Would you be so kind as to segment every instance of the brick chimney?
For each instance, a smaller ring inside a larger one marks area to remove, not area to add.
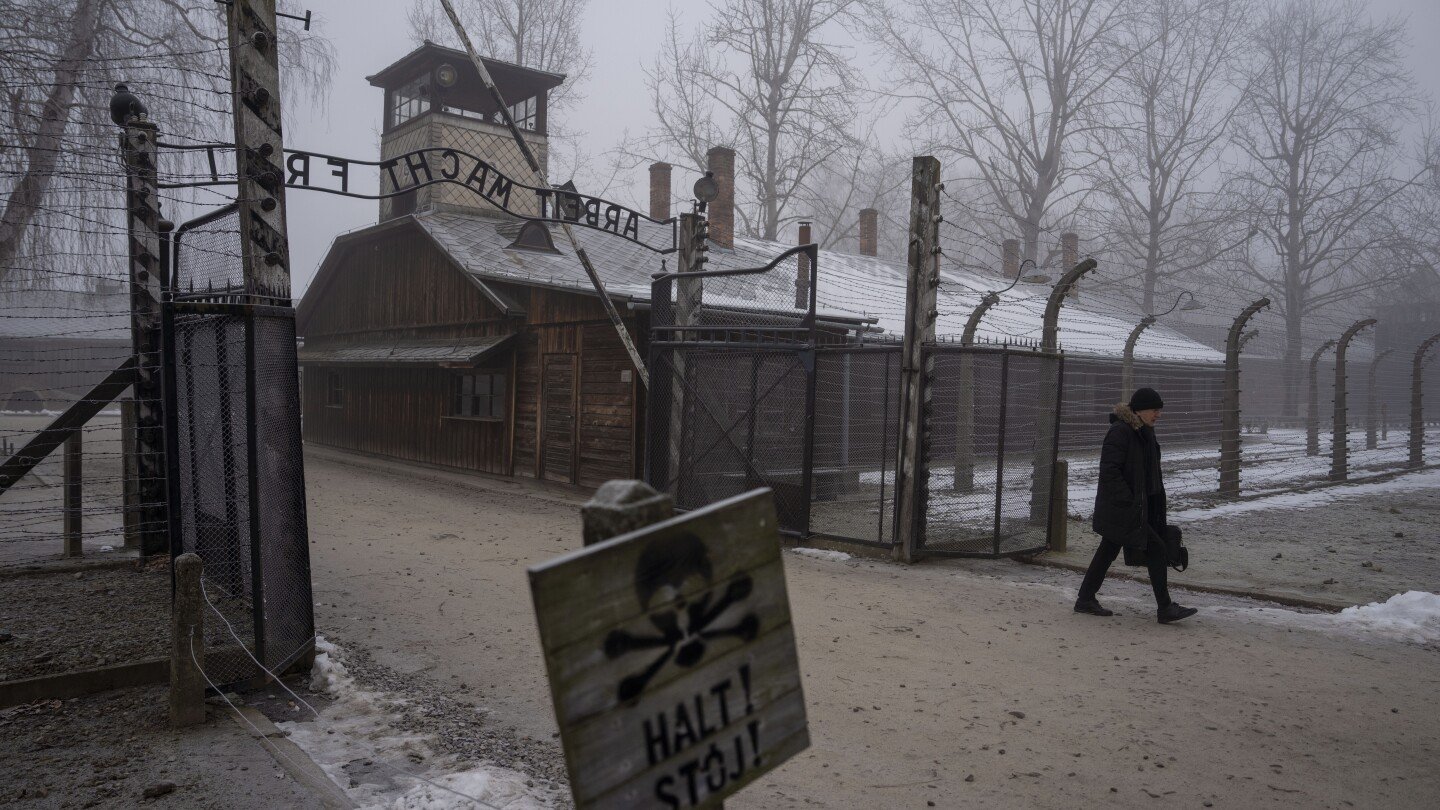
[[[735,151],[727,147],[717,146],[711,148],[707,153],[708,170],[712,172],[718,191],[716,199],[708,205],[709,235],[710,240],[714,245],[724,248],[734,248],[734,203],[735,199],[734,180]]]
[[[670,212],[672,180],[672,165],[665,162],[657,162],[650,165],[649,170],[650,193],[649,214],[653,219],[662,220],[670,218]]]
[[[1002,271],[1004,276],[1008,278],[1017,278],[1020,274],[1020,243],[1018,239],[1007,239],[1002,242]]]
[[[802,310],[808,310],[809,304],[809,282],[810,274],[809,257],[803,254],[797,257],[797,273],[795,283],[795,308]],[[798,229],[798,237],[797,244],[803,245],[812,243],[812,224],[808,221],[800,221]]]
[[[1080,261],[1079,254],[1078,234],[1073,232],[1061,233],[1061,243],[1062,263],[1061,274],[1069,271]],[[1071,286],[1067,293],[1068,297],[1074,298],[1078,296],[1078,283]]]
[[[866,208],[859,211],[859,251],[861,255],[874,257],[878,255],[878,210],[871,208]]]

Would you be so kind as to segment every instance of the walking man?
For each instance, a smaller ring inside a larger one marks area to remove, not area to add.
[[[1166,525],[1166,496],[1162,478],[1160,449],[1153,429],[1164,407],[1160,395],[1150,387],[1136,390],[1127,404],[1118,404],[1109,418],[1111,425],[1104,441],[1099,466],[1099,479],[1092,528],[1102,538],[1083,580],[1074,611],[1099,616],[1113,616],[1096,598],[1109,568],[1122,549],[1145,553],[1151,583],[1157,605],[1157,621],[1167,624],[1194,615],[1198,610],[1173,603],[1168,593],[1166,552],[1162,538]]]

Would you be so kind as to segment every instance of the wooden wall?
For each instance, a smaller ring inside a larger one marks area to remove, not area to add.
[[[394,230],[370,244],[354,244],[308,309],[302,326],[307,347],[370,342],[380,338],[441,338],[513,334],[510,347],[485,368],[505,368],[510,399],[504,423],[448,418],[454,371],[439,368],[339,367],[346,400],[341,408],[326,407],[326,366],[307,363],[304,378],[305,439],[309,441],[401,459],[594,487],[609,479],[639,477],[642,388],[619,339],[595,296],[498,282],[490,285],[525,308],[524,317],[506,317],[422,235]],[[549,390],[541,383],[547,362],[553,370]],[[639,328],[634,318],[626,320],[633,337]],[[565,368],[574,368],[570,385],[564,385]]]

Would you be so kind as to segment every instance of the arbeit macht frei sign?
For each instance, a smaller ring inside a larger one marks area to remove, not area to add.
[[[576,808],[710,808],[810,744],[772,493],[759,489],[531,568],[529,580]]]

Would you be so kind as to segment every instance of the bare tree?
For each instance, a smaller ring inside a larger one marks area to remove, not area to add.
[[[1107,125],[1100,108],[1105,90],[1133,54],[1115,46],[1130,4],[1122,0],[912,0],[903,6],[872,0],[869,29],[888,54],[900,84],[894,95],[917,105],[921,124],[931,127],[930,139],[941,154],[950,153],[971,170],[1001,216],[1000,228],[1019,230],[1024,258],[1037,260],[1041,230],[1053,225],[1059,208],[1085,190],[1083,186],[1068,186],[1067,181],[1090,165],[1079,150],[1094,129]]]
[[[903,257],[909,210],[907,197],[910,178],[909,160],[886,154],[876,145],[877,140],[871,130],[847,145],[829,161],[812,172],[796,204],[797,209],[807,210],[814,223],[815,238],[822,248],[836,250],[851,246],[859,236],[859,211],[870,207],[878,212],[879,254],[895,258]]]
[[[1359,0],[1283,0],[1271,8],[1246,45],[1252,51],[1235,143],[1245,159],[1234,176],[1235,197],[1249,205],[1246,213],[1274,252],[1275,260],[1246,262],[1238,265],[1248,284],[1271,295],[1286,320],[1284,413],[1297,414],[1306,317],[1385,283],[1395,270],[1364,263],[1365,256],[1388,242],[1392,229],[1383,227],[1385,210],[1419,174],[1397,178],[1396,131],[1413,110],[1412,86],[1402,66],[1403,20],[1370,21]]]
[[[580,29],[588,0],[455,0],[455,9],[476,47],[486,56],[539,70],[566,75],[568,80],[549,95],[551,107],[562,111],[583,98],[578,89],[588,75],[593,64],[593,54],[584,44]],[[417,43],[427,41],[458,48],[459,43],[451,22],[435,1],[422,0],[411,7],[408,16],[412,37]]]
[[[120,273],[124,254],[123,174],[118,164],[117,130],[109,117],[109,100],[115,83],[125,82],[144,100],[168,141],[232,141],[228,48],[223,6],[203,0],[74,0],[63,5],[0,0],[0,91],[8,111],[0,121],[0,271],[0,280],[81,279]],[[319,91],[328,85],[334,59],[327,40],[294,26],[281,25],[278,31],[284,92],[293,99],[306,92],[323,103]],[[166,151],[162,170],[172,175],[187,173],[185,155]]]
[[[647,74],[657,126],[626,149],[632,154],[658,155],[702,167],[706,149],[717,144],[734,147],[737,154],[737,214],[744,232],[774,240],[784,226],[806,212],[797,211],[816,172],[854,142],[850,134],[856,115],[859,80],[847,57],[824,37],[851,8],[854,0],[724,0],[692,40],[681,37],[679,21],[672,15],[669,38]]]
[[[1233,220],[1222,207],[1207,204],[1205,178],[1218,161],[1238,96],[1231,85],[1236,55],[1244,41],[1240,34],[1252,7],[1244,0],[1149,0],[1114,34],[1119,45],[1135,54],[1112,82],[1111,127],[1096,128],[1096,183],[1109,200],[1105,243],[1126,256],[1140,278],[1138,303],[1144,313],[1154,312],[1157,287],[1164,281],[1188,277],[1234,246],[1236,231],[1243,235],[1248,227]]]

